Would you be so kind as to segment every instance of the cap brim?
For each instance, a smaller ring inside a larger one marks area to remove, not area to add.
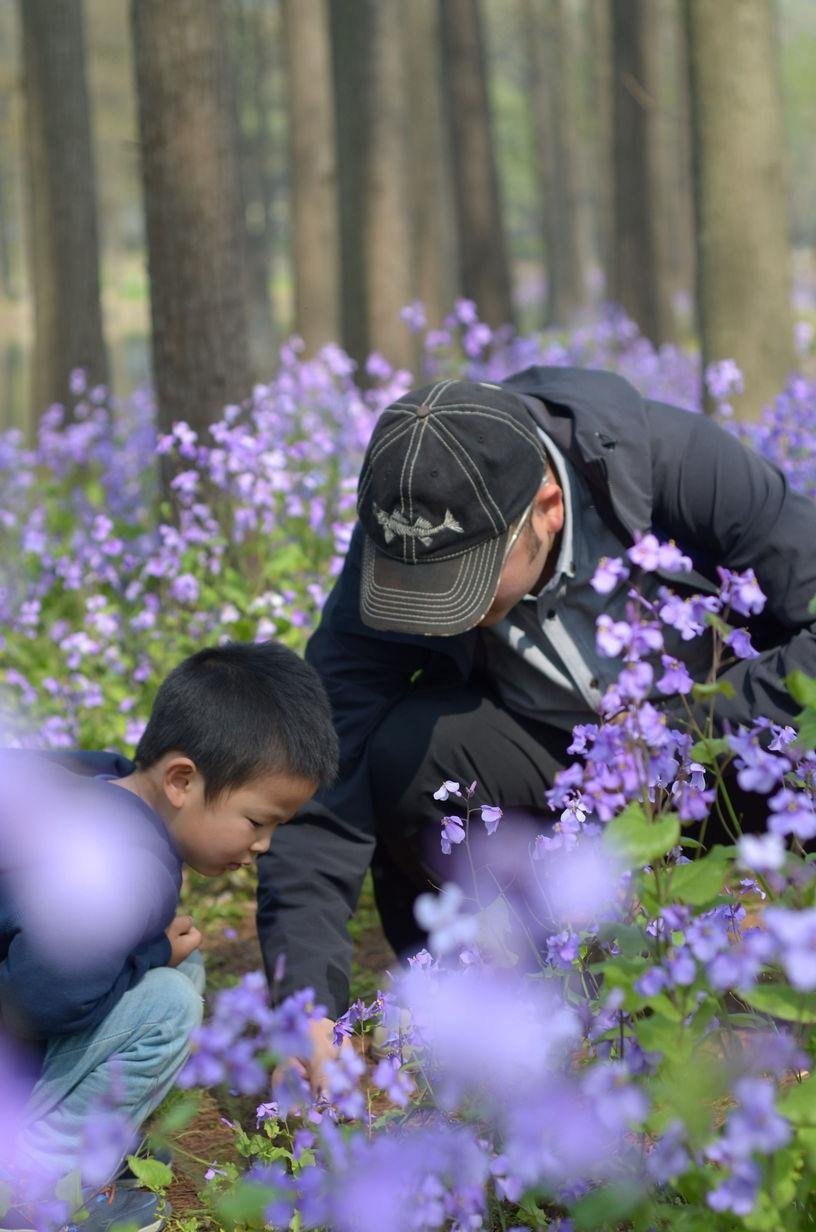
[[[476,626],[489,609],[497,589],[504,561],[504,553],[509,531],[455,557],[431,563],[407,564],[380,553],[368,535],[364,540],[362,558],[360,592],[360,615],[365,624],[376,629],[434,636],[454,636]]]

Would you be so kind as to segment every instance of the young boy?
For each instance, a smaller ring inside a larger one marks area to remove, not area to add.
[[[53,760],[17,751],[6,752],[0,762],[0,1045],[36,1053],[38,1076],[18,1120],[13,1162],[0,1134],[0,1181],[8,1180],[18,1205],[32,1194],[52,1194],[55,1180],[79,1169],[90,1214],[83,1228],[97,1232],[124,1221],[144,1230],[160,1227],[154,1196],[125,1186],[96,1193],[114,1177],[130,1144],[128,1139],[166,1094],[188,1053],[188,1037],[202,1016],[203,966],[197,951],[201,938],[189,917],[176,916],[183,863],[208,877],[251,864],[268,848],[274,831],[337,773],[337,743],[327,698],[316,671],[280,644],[230,644],[202,650],[178,665],[161,685],[133,763],[112,753],[65,754]],[[0,1226],[22,1228],[20,1206],[0,1217]],[[117,1113],[125,1113],[132,1131],[118,1129]]]

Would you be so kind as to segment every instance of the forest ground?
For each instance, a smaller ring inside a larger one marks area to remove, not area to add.
[[[244,975],[263,966],[255,925],[255,901],[251,886],[239,874],[215,885],[196,878],[188,882],[183,899],[183,909],[191,913],[203,935],[202,951],[207,969],[207,1002],[220,989],[235,983]],[[237,1100],[221,1089],[204,1092],[196,1115],[183,1132],[173,1139],[173,1182],[167,1193],[175,1219],[185,1219],[200,1214],[206,1223],[199,1195],[208,1166],[237,1160],[234,1133],[224,1121],[240,1117],[247,1132],[254,1131],[253,1108],[263,1098]],[[370,1000],[387,980],[387,971],[397,961],[380,928],[370,881],[367,877],[356,914],[350,926],[354,947],[351,996]]]

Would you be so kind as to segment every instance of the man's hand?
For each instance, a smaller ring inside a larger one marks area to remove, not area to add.
[[[275,1069],[272,1081],[273,1089],[287,1070],[293,1069],[307,1079],[314,1097],[318,1097],[325,1094],[325,1062],[339,1057],[340,1049],[333,1044],[334,1021],[328,1018],[312,1020],[309,1025],[309,1032],[312,1043],[312,1057],[299,1060],[293,1060]],[[352,1047],[351,1041],[345,1037],[340,1047],[345,1048]]]
[[[171,967],[176,967],[201,945],[202,937],[201,933],[194,925],[192,919],[189,915],[178,915],[174,919],[165,931],[171,946],[171,955],[167,965]]]

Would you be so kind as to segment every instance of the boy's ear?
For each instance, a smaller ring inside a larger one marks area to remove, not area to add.
[[[190,759],[182,755],[172,755],[163,767],[162,784],[166,796],[170,804],[177,809],[182,806],[189,795],[196,772],[196,766]]]

